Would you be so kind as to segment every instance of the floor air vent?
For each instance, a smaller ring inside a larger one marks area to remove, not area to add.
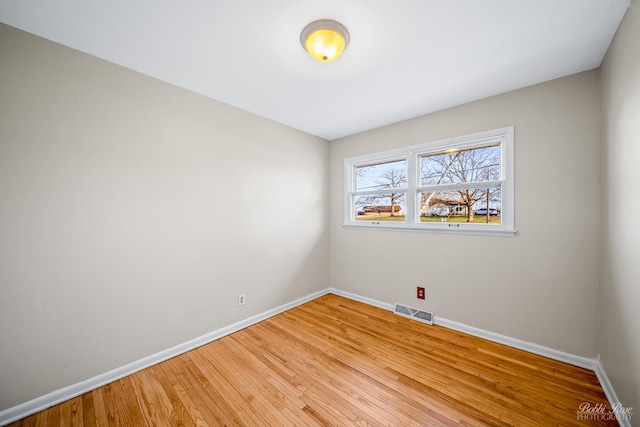
[[[433,323],[433,313],[427,311],[421,310],[403,305],[396,303],[394,309],[394,313],[399,315],[413,319],[432,325]]]

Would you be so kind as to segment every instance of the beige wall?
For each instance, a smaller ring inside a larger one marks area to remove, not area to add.
[[[327,193],[328,142],[0,24],[0,312],[0,410],[104,372],[328,287]],[[246,293],[246,306],[237,308],[237,294]]]
[[[606,56],[601,69],[603,142],[603,196],[602,205],[606,207],[603,220],[603,262],[600,301],[601,320],[599,349],[602,363],[623,405],[634,407],[634,418],[636,422],[640,419],[640,223],[637,218],[640,211],[640,199],[638,195],[640,186],[640,4],[634,0],[625,17]]]
[[[635,193],[640,155],[640,16],[635,3],[627,14],[600,71],[582,73],[327,143],[311,136],[0,24],[0,343],[0,410],[141,358],[313,292],[330,286],[390,303],[400,302],[434,311],[438,316],[583,356],[599,355],[620,399],[627,406],[640,407],[639,269],[640,229],[635,218],[640,209]],[[516,127],[516,238],[342,229],[343,158],[511,125]],[[415,286],[426,286],[427,302],[415,299]],[[240,309],[235,305],[238,293],[246,293],[248,303]]]
[[[597,353],[596,331],[599,264],[599,224],[600,220],[599,159],[600,138],[598,81],[596,72],[591,71],[505,94],[334,141],[330,146],[330,279],[333,287],[389,303],[399,302],[434,311],[437,316],[582,356],[595,357]],[[515,125],[515,207],[516,237],[496,237],[353,229],[343,229],[343,158],[502,127]],[[415,298],[416,285],[426,286],[426,303]]]

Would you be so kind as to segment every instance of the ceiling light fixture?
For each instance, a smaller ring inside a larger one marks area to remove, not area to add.
[[[338,58],[344,50],[349,45],[350,36],[345,26],[335,20],[323,19],[309,23],[302,31],[300,39],[302,45],[309,53],[313,58],[320,62],[330,62]]]

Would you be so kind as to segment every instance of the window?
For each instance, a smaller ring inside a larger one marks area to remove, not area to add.
[[[514,169],[513,165],[514,135],[513,126],[461,137],[427,143],[400,149],[345,159],[345,227],[394,228],[484,234],[501,234],[514,235]]]

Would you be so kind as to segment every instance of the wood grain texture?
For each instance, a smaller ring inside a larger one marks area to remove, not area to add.
[[[610,409],[602,389],[593,372],[437,326],[425,325],[364,304],[333,295],[327,295],[194,350],[16,422],[11,426],[297,426],[530,426],[617,425],[616,421],[579,421],[576,414],[581,403],[601,404]]]

